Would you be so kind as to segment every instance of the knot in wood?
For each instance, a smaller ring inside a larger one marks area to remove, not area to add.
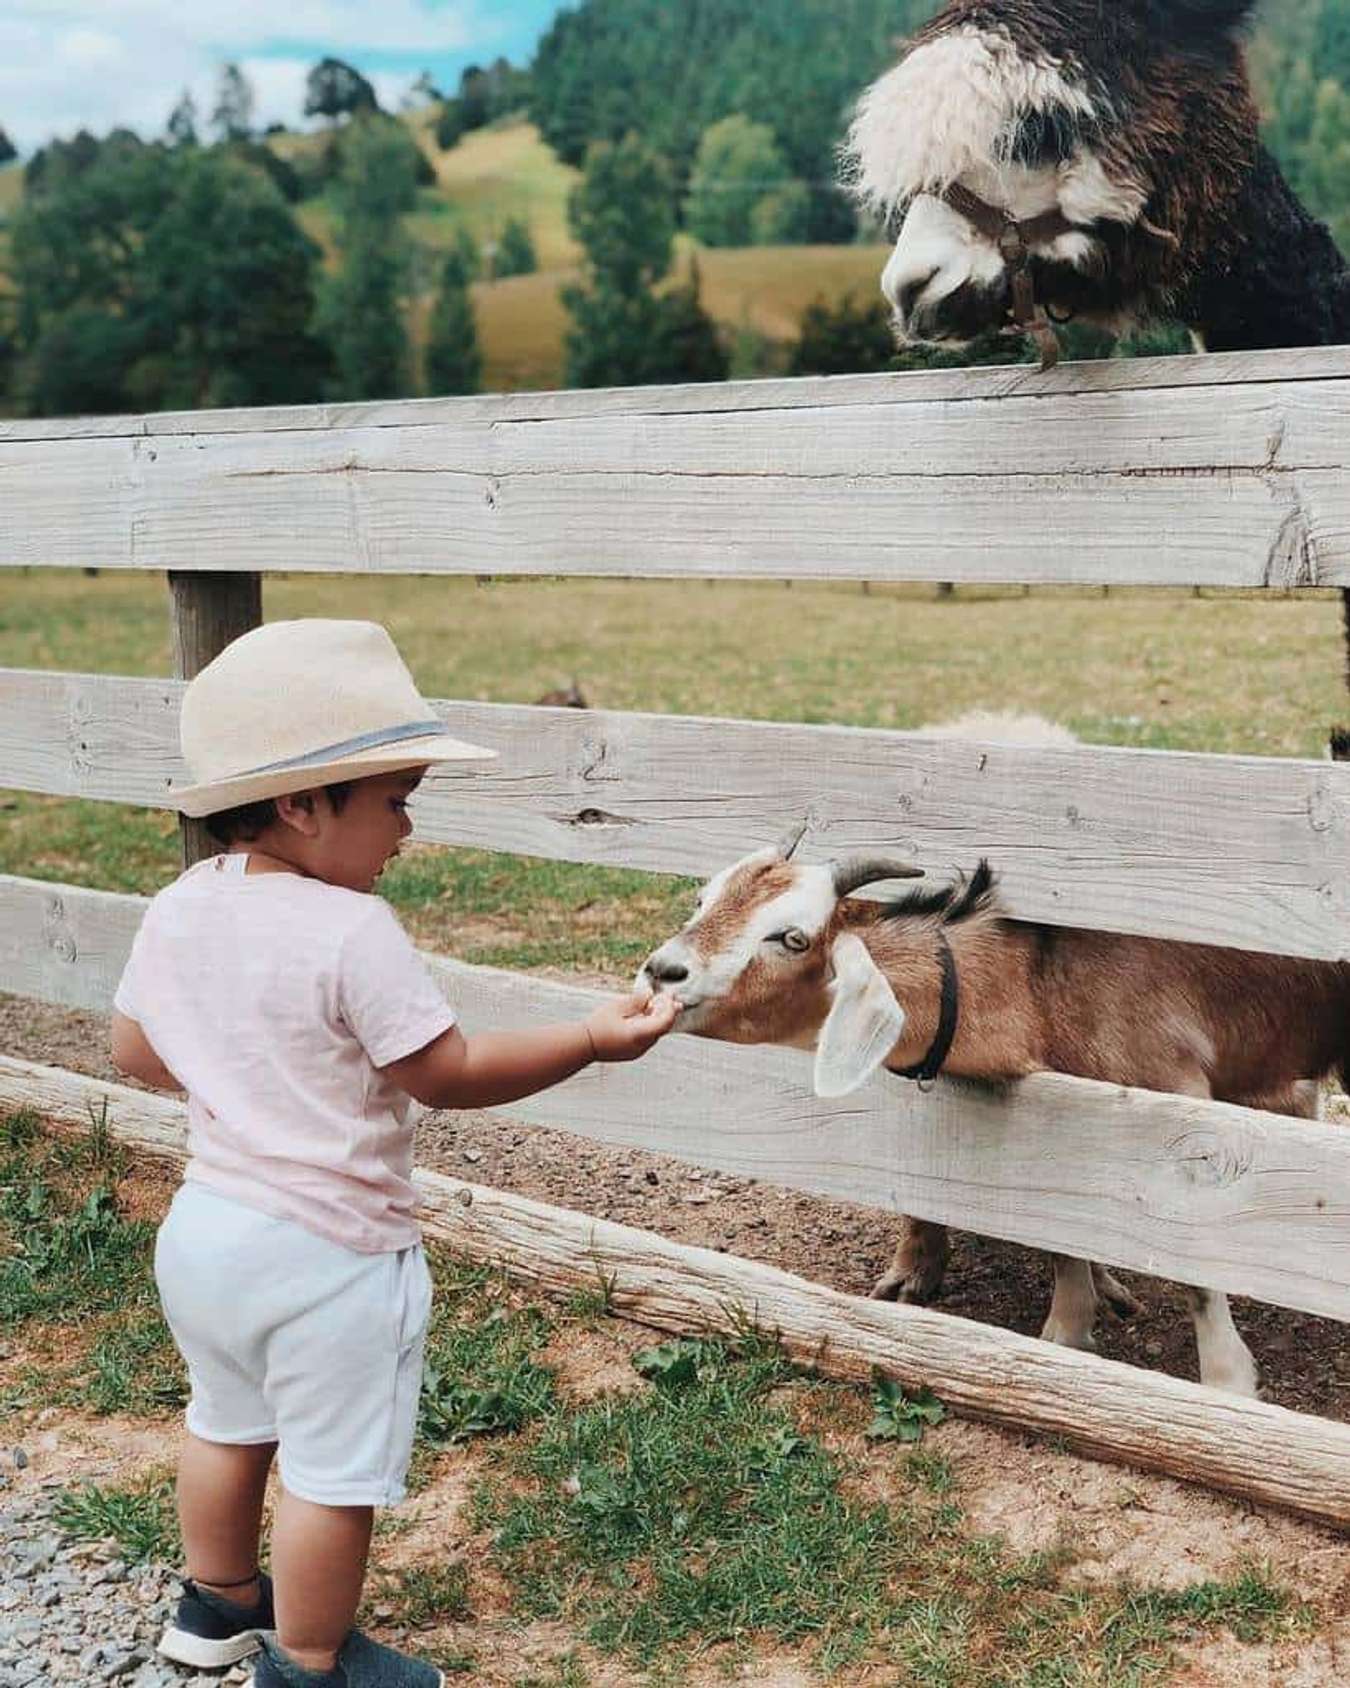
[[[93,704],[87,695],[77,692],[70,699],[67,717],[66,740],[70,766],[75,775],[82,778],[86,777],[93,771],[93,758],[89,745],[89,726],[94,714]]]
[[[1320,780],[1308,797],[1307,812],[1310,826],[1314,832],[1321,834],[1331,831],[1337,818],[1335,798],[1328,784]]]
[[[66,922],[66,916],[63,899],[57,896],[48,899],[44,907],[43,924],[43,941],[47,948],[62,962],[70,964],[77,958],[78,949],[74,936]]]
[[[1236,1183],[1250,1170],[1252,1159],[1249,1144],[1235,1141],[1230,1135],[1222,1136],[1207,1128],[1197,1128],[1181,1134],[1169,1144],[1169,1155],[1178,1165],[1187,1182],[1200,1188],[1219,1188]]]

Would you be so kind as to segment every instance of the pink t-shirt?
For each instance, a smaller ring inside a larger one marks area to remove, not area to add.
[[[272,1215],[288,1218],[352,1250],[373,1253],[407,1248],[419,1240],[411,1172],[416,1103],[377,1070],[424,1047],[455,1024],[455,1017],[390,907],[379,898],[287,873],[247,874],[247,855],[213,857],[191,869],[152,899],[115,996],[115,1008],[135,1022],[188,1094],[190,1180]]]

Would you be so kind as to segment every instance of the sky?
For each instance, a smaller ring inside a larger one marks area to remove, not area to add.
[[[209,116],[220,64],[233,60],[241,65],[257,93],[255,121],[260,128],[273,121],[300,124],[305,75],[318,60],[331,54],[353,64],[371,80],[384,105],[397,110],[400,96],[425,67],[441,86],[454,86],[464,65],[504,55],[523,64],[559,6],[559,0],[0,0],[0,124],[25,156],[53,135],[69,136],[83,126],[98,134],[123,124],[149,139],[159,134],[184,88],[191,89],[201,115]]]

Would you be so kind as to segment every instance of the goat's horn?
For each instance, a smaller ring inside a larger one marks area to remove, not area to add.
[[[775,848],[779,856],[785,860],[791,860],[794,854],[809,830],[810,822],[808,820],[792,827],[777,840]]]
[[[891,858],[857,856],[848,858],[833,864],[832,873],[836,896],[843,897],[864,886],[881,880],[923,877],[924,870],[916,865]]]

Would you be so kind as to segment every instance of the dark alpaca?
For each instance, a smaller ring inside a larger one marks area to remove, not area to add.
[[[1007,321],[1011,304],[1008,268],[994,241],[942,197],[957,185],[1021,222],[1060,212],[1030,252],[1036,298],[1055,317],[1078,317],[1117,332],[1149,317],[1180,320],[1212,351],[1350,342],[1350,271],[1326,228],[1301,207],[1260,138],[1239,36],[1254,0],[953,0],[909,44],[901,63],[865,93],[849,140],[853,177],[859,195],[902,223],[884,282],[901,340],[963,341]]]

